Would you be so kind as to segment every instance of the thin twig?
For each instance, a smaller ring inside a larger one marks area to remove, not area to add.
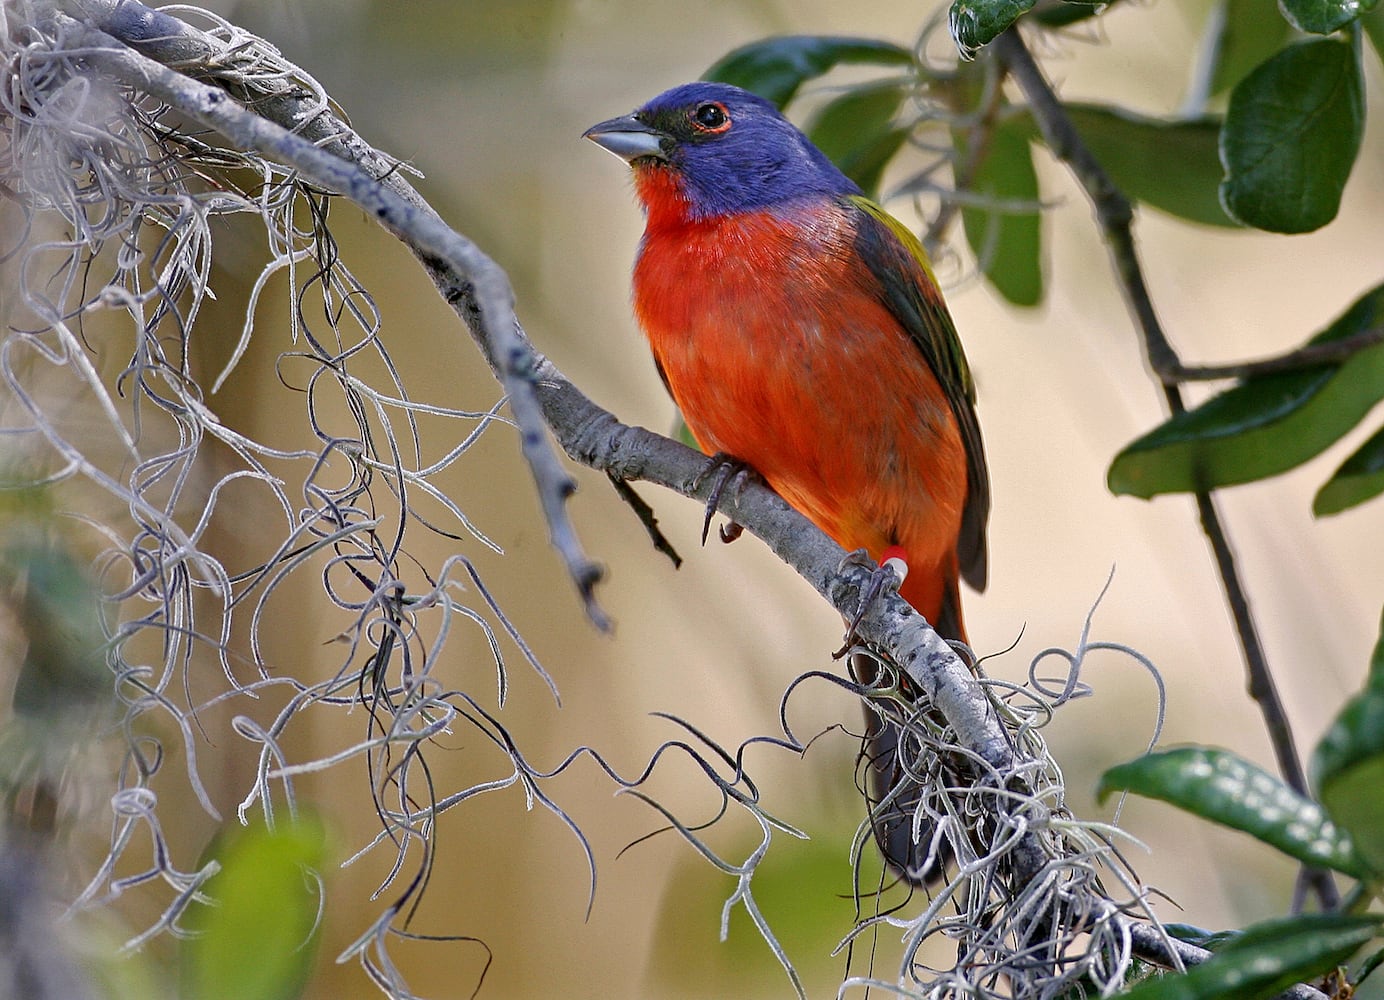
[[[661,529],[653,507],[638,494],[628,482],[612,474],[607,474],[617,494],[631,509],[639,519],[655,549],[668,557],[675,569],[680,568],[683,560]]]
[[[1155,372],[1174,371],[1182,366],[1162,327],[1148,289],[1133,232],[1133,208],[1079,136],[1062,103],[1033,58],[1017,28],[1010,28],[992,43],[1024,93],[1049,149],[1071,169],[1092,202],[1100,230],[1106,240],[1126,303],[1142,335],[1148,361]],[[1249,692],[1263,714],[1281,774],[1290,786],[1305,796],[1310,793],[1286,713],[1269,668],[1229,540],[1209,492],[1197,492],[1196,501],[1201,525],[1212,549],[1235,623],[1247,670]],[[1340,899],[1328,873],[1313,870],[1308,874],[1323,909],[1332,909]],[[1178,386],[1162,382],[1162,390],[1170,412],[1175,415],[1186,410]]]
[[[1341,339],[1307,344],[1282,354],[1258,360],[1219,365],[1189,366],[1179,364],[1169,371],[1157,373],[1167,381],[1172,382],[1232,379],[1244,379],[1341,363],[1365,349],[1384,343],[1384,324],[1353,333]]]

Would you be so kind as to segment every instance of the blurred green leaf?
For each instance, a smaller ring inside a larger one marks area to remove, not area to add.
[[[1373,756],[1362,756],[1351,765],[1332,775],[1322,786],[1323,803],[1342,829],[1350,833],[1357,854],[1376,878],[1384,876],[1384,797],[1379,793],[1384,787],[1384,751],[1375,739]],[[1384,719],[1384,711],[1378,707],[1384,696],[1377,694],[1351,701],[1339,722],[1363,738],[1365,724],[1379,725]],[[1373,700],[1373,704],[1366,706],[1365,700]]]
[[[1227,931],[1214,931],[1183,923],[1168,923],[1163,925],[1163,929],[1173,938],[1213,951],[1219,950],[1228,943],[1238,938],[1241,932],[1237,930]]]
[[[734,881],[708,877],[708,870],[702,858],[684,856],[671,870],[656,920],[648,972],[662,988],[644,995],[727,997],[788,995],[781,966],[741,905],[734,905],[729,915],[726,939],[717,940],[727,896],[734,890]],[[751,888],[754,899],[779,942],[787,949],[797,971],[808,982],[822,982],[840,972],[831,954],[843,932],[853,924],[852,871],[838,845],[849,842],[853,827],[845,827],[805,842],[787,841],[768,854],[756,870]],[[881,877],[878,855],[868,852],[861,857],[862,879]],[[754,849],[754,843],[744,842],[731,854],[738,857]]]
[[[1362,15],[1360,21],[1366,35],[1370,40],[1379,58],[1384,61],[1384,8],[1377,8]]]
[[[1238,84],[1248,73],[1286,45],[1292,36],[1291,27],[1279,13],[1276,0],[1222,0],[1223,18],[1219,21],[1220,31],[1214,51],[1215,64],[1211,76],[1211,93],[1221,93]],[[1208,21],[1210,27],[1218,22]]]
[[[1221,158],[1227,172],[1221,187],[1222,203],[1230,215],[1247,224],[1273,232],[1296,233],[1317,229],[1334,219],[1362,139],[1364,118],[1363,80],[1353,46],[1345,42],[1325,39],[1299,43],[1283,50],[1250,73],[1232,91],[1221,137]]]
[[[1384,428],[1381,428],[1343,463],[1317,493],[1313,505],[1314,514],[1321,516],[1335,514],[1366,501],[1384,492]]]
[[[671,437],[691,448],[698,451],[702,450],[700,445],[696,440],[681,413],[679,411],[675,416],[673,426],[670,433]]]
[[[1223,174],[1218,149],[1221,121],[1213,116],[1174,120],[1142,116],[1116,108],[1092,104],[1070,104],[1066,107],[1080,136],[1125,195],[1173,215],[1202,224],[1235,227],[1240,225],[1226,214],[1220,202],[1219,187]]]
[[[209,879],[203,891],[213,902],[190,909],[183,925],[195,935],[186,940],[181,951],[182,997],[192,1000],[217,1000],[233,994],[238,1000],[290,1000],[300,995],[311,971],[320,937],[318,891],[307,872],[320,867],[325,851],[325,831],[319,821],[304,817],[271,831],[262,826],[233,827],[222,833],[209,852],[221,865],[220,871]]]
[[[0,556],[0,583],[16,589],[19,624],[25,634],[24,657],[13,691],[13,705],[19,715],[46,724],[62,721],[75,722],[85,729],[95,720],[75,710],[86,707],[113,707],[112,677],[104,662],[105,640],[101,630],[100,595],[86,568],[64,544],[41,528],[11,529],[12,538]]]
[[[886,41],[865,38],[837,36],[780,36],[754,42],[733,50],[707,70],[702,79],[732,84],[754,92],[781,107],[787,104],[804,82],[824,74],[840,63],[869,64],[888,66],[911,66],[914,58],[911,51]]]
[[[1031,17],[1046,28],[1056,28],[1065,27],[1102,13],[1116,1],[1102,2],[1086,2],[1086,0],[1063,0],[1063,2],[1045,4],[1040,2],[1033,9]]]
[[[1252,924],[1207,961],[1182,974],[1168,973],[1145,981],[1121,996],[1127,1000],[1268,1000],[1291,985],[1314,979],[1347,960],[1362,945],[1374,937],[1379,925],[1379,917],[1330,914],[1306,914]]]
[[[1361,12],[1374,8],[1378,0],[1279,0],[1279,5],[1284,16],[1300,31],[1318,34],[1331,34],[1357,19]]]
[[[972,58],[976,52],[1006,29],[1017,19],[1033,7],[1035,0],[953,0],[949,12],[949,28],[956,45],[964,58]]]
[[[1384,394],[1384,344],[1362,349],[1343,363],[1250,378],[1194,409],[1175,416],[1126,447],[1112,462],[1107,483],[1112,492],[1148,498],[1161,493],[1207,489],[1251,481],[1283,472],[1311,458],[1352,428]],[[1384,322],[1384,287],[1382,283],[1358,300],[1330,326],[1308,342],[1314,344],[1341,339]]]
[[[1041,214],[1038,209],[1039,189],[1029,139],[1031,128],[1027,118],[1003,120],[991,130],[953,129],[959,164],[968,164],[974,152],[980,158],[967,184],[967,189],[992,205],[966,203],[961,210],[964,234],[991,285],[1010,302],[1021,306],[1034,306],[1042,299]],[[978,151],[968,147],[971,142],[983,143]]]
[[[1205,948],[1211,948],[1209,944],[1216,932],[1194,925],[1182,923],[1165,923],[1162,928],[1173,938]]]
[[[1357,986],[1363,982],[1384,963],[1384,949],[1380,949],[1371,954],[1360,963],[1353,980]]]
[[[1364,689],[1348,701],[1315,750],[1312,762],[1313,780],[1330,815],[1354,838],[1356,852],[1377,875],[1384,872],[1384,796],[1379,793],[1384,786],[1384,622],[1383,620]]]
[[[807,135],[827,156],[871,198],[876,197],[883,170],[907,136],[907,129],[896,126],[894,120],[907,94],[906,86],[896,81],[884,81],[850,89],[821,108],[807,129]]]
[[[1332,824],[1320,805],[1298,794],[1276,777],[1232,753],[1214,748],[1190,747],[1151,753],[1105,771],[1099,782],[1096,795],[1100,801],[1115,791],[1127,791],[1168,802],[1204,819],[1245,832],[1304,863],[1357,875],[1364,873],[1347,837]]]

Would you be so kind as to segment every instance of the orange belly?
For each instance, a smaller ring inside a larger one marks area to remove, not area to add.
[[[864,549],[875,559],[889,545],[899,545],[908,553],[909,575],[901,593],[912,605],[935,623],[946,595],[956,589],[956,545],[968,486],[966,456],[955,416],[927,360],[886,306],[867,291],[871,284],[854,261],[845,215],[814,214],[811,225],[762,214],[649,228],[634,275],[634,307],[659,365],[691,431],[706,452],[723,451],[749,464],[783,497],[847,550]]]

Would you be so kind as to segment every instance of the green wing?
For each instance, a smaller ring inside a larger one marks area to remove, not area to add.
[[[968,491],[958,546],[959,565],[966,581],[977,590],[984,590],[987,574],[986,526],[991,503],[987,468],[975,409],[975,387],[963,350],[924,249],[916,235],[877,204],[860,195],[850,195],[845,200],[859,211],[856,239],[857,250],[879,284],[881,296],[923,354],[937,376],[958,422],[968,462]]]

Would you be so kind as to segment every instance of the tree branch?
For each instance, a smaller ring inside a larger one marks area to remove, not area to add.
[[[1222,365],[1188,366],[1179,364],[1169,371],[1160,374],[1168,381],[1197,381],[1227,379],[1243,379],[1340,363],[1360,352],[1384,342],[1384,325],[1362,330],[1341,339],[1307,344],[1282,354],[1254,361],[1247,361]]]
[[[502,270],[469,241],[450,230],[396,171],[374,175],[386,161],[329,111],[318,109],[300,135],[255,113],[276,113],[291,122],[303,120],[290,95],[281,103],[256,101],[253,112],[233,101],[221,87],[197,81],[127,47],[101,29],[72,22],[69,30],[85,32],[86,62],[121,83],[153,95],[242,148],[254,150],[297,169],[312,183],[345,196],[367,211],[414,252],[446,298],[471,327],[487,359],[511,393],[511,407],[520,399],[530,401],[572,459],[621,479],[650,481],[705,502],[715,483],[703,475],[706,457],[675,441],[619,421],[580,392],[547,358],[535,350],[513,317],[510,286]],[[945,715],[963,745],[995,768],[1008,772],[1015,767],[1014,751],[986,693],[954,650],[899,596],[885,593],[861,620],[859,634],[873,645],[890,653]],[[868,569],[845,562],[846,552],[768,488],[750,481],[743,490],[723,491],[718,509],[762,539],[847,618],[853,617],[871,574]],[[185,60],[200,44],[192,28],[127,0],[71,0],[105,27],[129,31],[132,43],[151,55]],[[560,506],[570,492],[570,477],[553,472],[536,430],[523,426],[525,452],[558,532],[571,532]],[[1020,884],[1033,877],[1042,863],[1030,833],[1015,874]],[[589,589],[595,573],[571,538],[573,575]],[[320,145],[310,137],[318,132],[331,138]]]
[[[532,474],[553,545],[563,559],[594,625],[607,631],[611,624],[593,595],[603,570],[586,557],[565,509],[576,484],[548,444],[538,395],[535,356],[514,316],[514,295],[505,271],[471,241],[450,228],[403,177],[396,162],[379,155],[322,101],[285,81],[268,94],[256,93],[253,113],[229,98],[224,84],[237,82],[237,53],[184,22],[128,0],[68,0],[62,5],[78,16],[67,27],[87,47],[87,62],[123,83],[149,93],[245,149],[253,149],[297,169],[325,189],[344,194],[402,240],[422,262],[443,296],[462,316],[503,387],[520,434],[521,450]],[[159,61],[195,71],[214,82],[204,83]]]
[[[582,552],[564,510],[572,481],[543,442],[543,421],[572,459],[619,479],[650,481],[704,502],[715,483],[703,475],[706,457],[677,442],[620,421],[586,397],[532,346],[512,315],[512,292],[504,272],[468,240],[449,229],[403,178],[394,163],[373,150],[321,101],[290,86],[246,107],[228,97],[235,53],[181,22],[126,0],[67,0],[64,6],[97,27],[67,24],[90,47],[82,54],[91,67],[154,96],[245,149],[253,149],[293,167],[314,184],[346,196],[366,210],[414,252],[449,303],[467,323],[509,395],[553,536],[597,623],[605,623],[590,593],[599,572]],[[1001,774],[1012,775],[1021,768],[1014,745],[987,692],[950,646],[897,594],[883,594],[858,623],[860,636],[895,659],[944,716],[967,751]],[[754,482],[721,494],[719,509],[762,539],[847,618],[853,617],[870,578],[869,569],[844,561],[845,552],[768,488]],[[1015,891],[1040,877],[1048,860],[1036,828],[1023,833],[1011,855],[1007,878]],[[1159,933],[1123,915],[1116,915],[1146,957],[1171,963],[1198,961],[1195,951],[1152,941]],[[106,32],[121,35],[133,49]]]
[[[1106,241],[1124,298],[1143,338],[1147,359],[1155,374],[1180,370],[1182,365],[1159,320],[1148,289],[1133,231],[1133,208],[1079,136],[1062,103],[1036,63],[1016,27],[1009,28],[991,44],[1023,91],[1050,151],[1070,168],[1092,203],[1100,229]],[[1210,493],[1198,492],[1195,496],[1200,521],[1214,555],[1246,663],[1249,693],[1261,709],[1280,771],[1287,783],[1301,794],[1308,795],[1307,782],[1285,710],[1269,668],[1228,537]],[[1332,909],[1340,901],[1333,882],[1325,871],[1308,870],[1310,880],[1323,908]],[[1175,415],[1186,410],[1178,386],[1162,381],[1163,393],[1170,412]]]

